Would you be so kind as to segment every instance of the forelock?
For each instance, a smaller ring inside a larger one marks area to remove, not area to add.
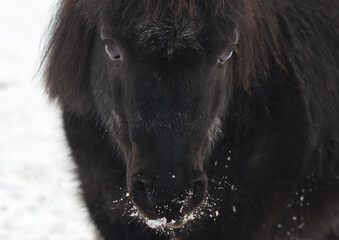
[[[238,9],[240,4],[245,0],[238,0],[236,4],[230,0],[155,0],[80,0],[70,0],[72,1],[76,1],[84,15],[91,21],[100,19],[99,15],[104,16],[106,21],[117,22],[121,25],[135,25],[142,18],[149,18],[160,19],[164,17],[169,17],[173,19],[179,20],[183,17],[187,17],[194,19],[197,15],[208,14],[217,16],[219,13],[223,14],[226,9]],[[233,7],[232,5],[238,5]]]
[[[179,23],[174,21],[170,19],[166,20],[158,21],[152,18],[149,18],[146,20],[137,25],[136,33],[137,31],[137,40],[138,44],[142,45],[146,48],[151,51],[158,51],[165,50],[163,54],[170,58],[174,53],[183,49],[189,48],[193,49],[197,51],[202,50],[202,46],[199,41],[199,36],[201,32],[203,27],[203,23],[194,21],[186,21],[184,20]]]

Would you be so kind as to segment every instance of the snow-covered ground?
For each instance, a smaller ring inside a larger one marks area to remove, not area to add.
[[[68,156],[68,152],[61,128],[60,115],[56,106],[47,102],[41,86],[41,76],[35,76],[39,63],[42,48],[41,39],[47,28],[49,20],[55,10],[56,2],[51,0],[0,0],[0,7],[0,240],[68,240],[94,240],[94,232],[79,196],[78,183],[72,173],[73,166]]]

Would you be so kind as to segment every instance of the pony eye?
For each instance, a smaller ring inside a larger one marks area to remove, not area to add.
[[[231,51],[226,51],[220,56],[218,60],[218,64],[224,64],[230,57],[231,59],[232,53],[233,55],[233,50],[229,50]]]
[[[106,42],[105,45],[105,50],[109,57],[112,61],[119,61],[121,60],[121,56],[119,51],[117,47],[114,43],[110,42]]]

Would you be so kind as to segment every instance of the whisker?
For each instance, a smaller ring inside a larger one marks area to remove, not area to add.
[[[209,177],[208,181],[210,181],[208,182],[214,184],[216,190],[225,190],[223,189],[227,186],[229,187],[231,191],[238,191],[238,190],[235,185],[227,181],[226,178],[220,178],[222,179],[215,177]]]

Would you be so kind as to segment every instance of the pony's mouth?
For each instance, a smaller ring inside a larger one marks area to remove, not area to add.
[[[181,214],[177,214],[176,217],[172,216],[172,217],[165,216],[165,214],[160,214],[160,217],[156,218],[156,219],[151,217],[133,201],[131,197],[131,202],[133,206],[129,215],[132,217],[138,218],[140,221],[144,223],[149,227],[153,229],[167,232],[167,231],[171,232],[171,231],[183,229],[187,223],[195,219],[199,215],[200,207],[192,209],[188,208],[184,201],[180,202],[183,204],[180,209]]]
[[[129,198],[131,204],[129,209],[126,214],[131,217],[136,221],[143,224],[151,229],[153,229],[157,232],[162,234],[166,234],[170,236],[174,236],[179,233],[191,231],[195,221],[198,221],[203,218],[209,219],[212,218],[215,220],[219,215],[219,211],[215,209],[216,205],[212,197],[208,195],[204,200],[197,208],[191,209],[185,208],[185,204],[180,210],[180,213],[176,217],[172,216],[165,216],[165,214],[159,214],[159,218],[152,218],[136,205],[133,200]],[[125,195],[129,197],[129,194]]]
[[[168,221],[166,217],[161,218],[157,219],[146,219],[144,218],[145,223],[151,228],[156,229],[178,229],[184,227],[185,224],[195,218],[193,212],[189,214],[186,214],[181,218],[177,220],[174,220]]]

